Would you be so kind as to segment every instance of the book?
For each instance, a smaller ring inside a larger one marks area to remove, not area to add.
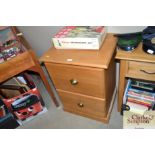
[[[128,79],[128,80],[124,94],[123,99],[123,104],[126,104],[127,99],[127,95],[128,91],[130,88],[131,83],[131,79]]]
[[[132,92],[128,92],[127,96],[136,98],[144,100],[149,101],[155,102],[155,98],[148,96],[137,94]]]
[[[154,83],[150,83],[138,81],[129,79],[127,83],[123,98],[123,105],[129,107],[129,111],[135,114],[138,114],[143,115],[146,111],[155,110],[155,90],[154,92],[155,85]]]
[[[103,26],[67,26],[63,28],[52,38],[52,40],[54,45],[56,49],[91,49],[98,50],[101,46],[106,36],[107,31],[105,27]]]
[[[135,103],[149,107],[152,107],[153,102],[151,102],[140,99],[128,97],[127,101]]]
[[[129,95],[133,95],[139,97],[149,99],[153,101],[155,101],[155,93],[150,93],[145,91],[141,91],[136,89],[129,89],[128,92]]]
[[[150,92],[154,92],[155,94],[155,84],[154,83],[150,83],[138,81],[133,80],[131,83],[131,88],[132,88],[144,91]]]
[[[136,104],[131,102],[127,102],[127,104],[130,108],[130,110],[128,111],[142,115],[148,110],[148,107],[141,105]]]

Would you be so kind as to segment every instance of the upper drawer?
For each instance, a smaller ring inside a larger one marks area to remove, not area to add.
[[[155,81],[155,64],[151,63],[149,63],[139,62],[129,61],[129,65],[127,75],[128,76],[130,77],[142,79]]]
[[[88,67],[84,67],[69,65],[58,64],[50,63],[45,63],[45,64],[50,75],[53,81],[56,88],[57,89],[59,89],[74,92],[98,97],[105,98],[104,89],[104,70],[102,69],[92,68]]]

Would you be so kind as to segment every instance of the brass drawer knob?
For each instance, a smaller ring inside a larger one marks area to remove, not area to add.
[[[78,83],[79,82],[75,79],[71,79],[70,82],[72,85],[77,85]]]
[[[84,107],[84,104],[81,102],[77,104],[80,108]]]

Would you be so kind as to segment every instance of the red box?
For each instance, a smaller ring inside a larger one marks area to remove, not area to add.
[[[27,73],[24,73],[20,74],[15,77],[14,76],[14,81],[12,78],[11,85],[9,81],[5,83],[0,87],[1,93],[0,93],[2,100],[10,112],[19,120],[24,120],[31,116],[33,116],[37,114],[42,111],[43,111],[44,107],[44,103],[40,94],[40,93],[35,84],[31,78]]]
[[[36,89],[38,88],[34,88],[25,93],[10,99],[3,99],[4,104],[5,104],[10,111],[18,118],[16,119],[23,120],[24,120],[29,117],[35,115],[43,110],[43,106],[42,106],[40,98],[40,94],[38,90]]]

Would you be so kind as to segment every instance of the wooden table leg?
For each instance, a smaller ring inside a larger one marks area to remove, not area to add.
[[[122,111],[121,110],[121,108],[123,100],[124,91],[126,83],[126,78],[125,77],[127,70],[128,64],[127,66],[127,61],[123,60],[121,60],[120,63],[120,67],[119,82],[119,86],[118,91],[119,89],[118,94],[118,105],[117,109],[118,107],[118,112]]]
[[[42,69],[40,67],[39,69],[39,73],[42,80],[46,88],[54,102],[57,107],[59,106],[59,104],[51,88],[51,87],[48,82],[46,78]]]
[[[29,70],[36,72],[39,74],[46,88],[54,102],[54,103],[58,108],[59,104],[55,96],[55,95],[52,90],[51,87],[48,82],[40,65],[39,62],[36,57],[34,53],[32,52],[30,52],[30,54],[35,64],[35,66],[34,66],[30,69]]]

